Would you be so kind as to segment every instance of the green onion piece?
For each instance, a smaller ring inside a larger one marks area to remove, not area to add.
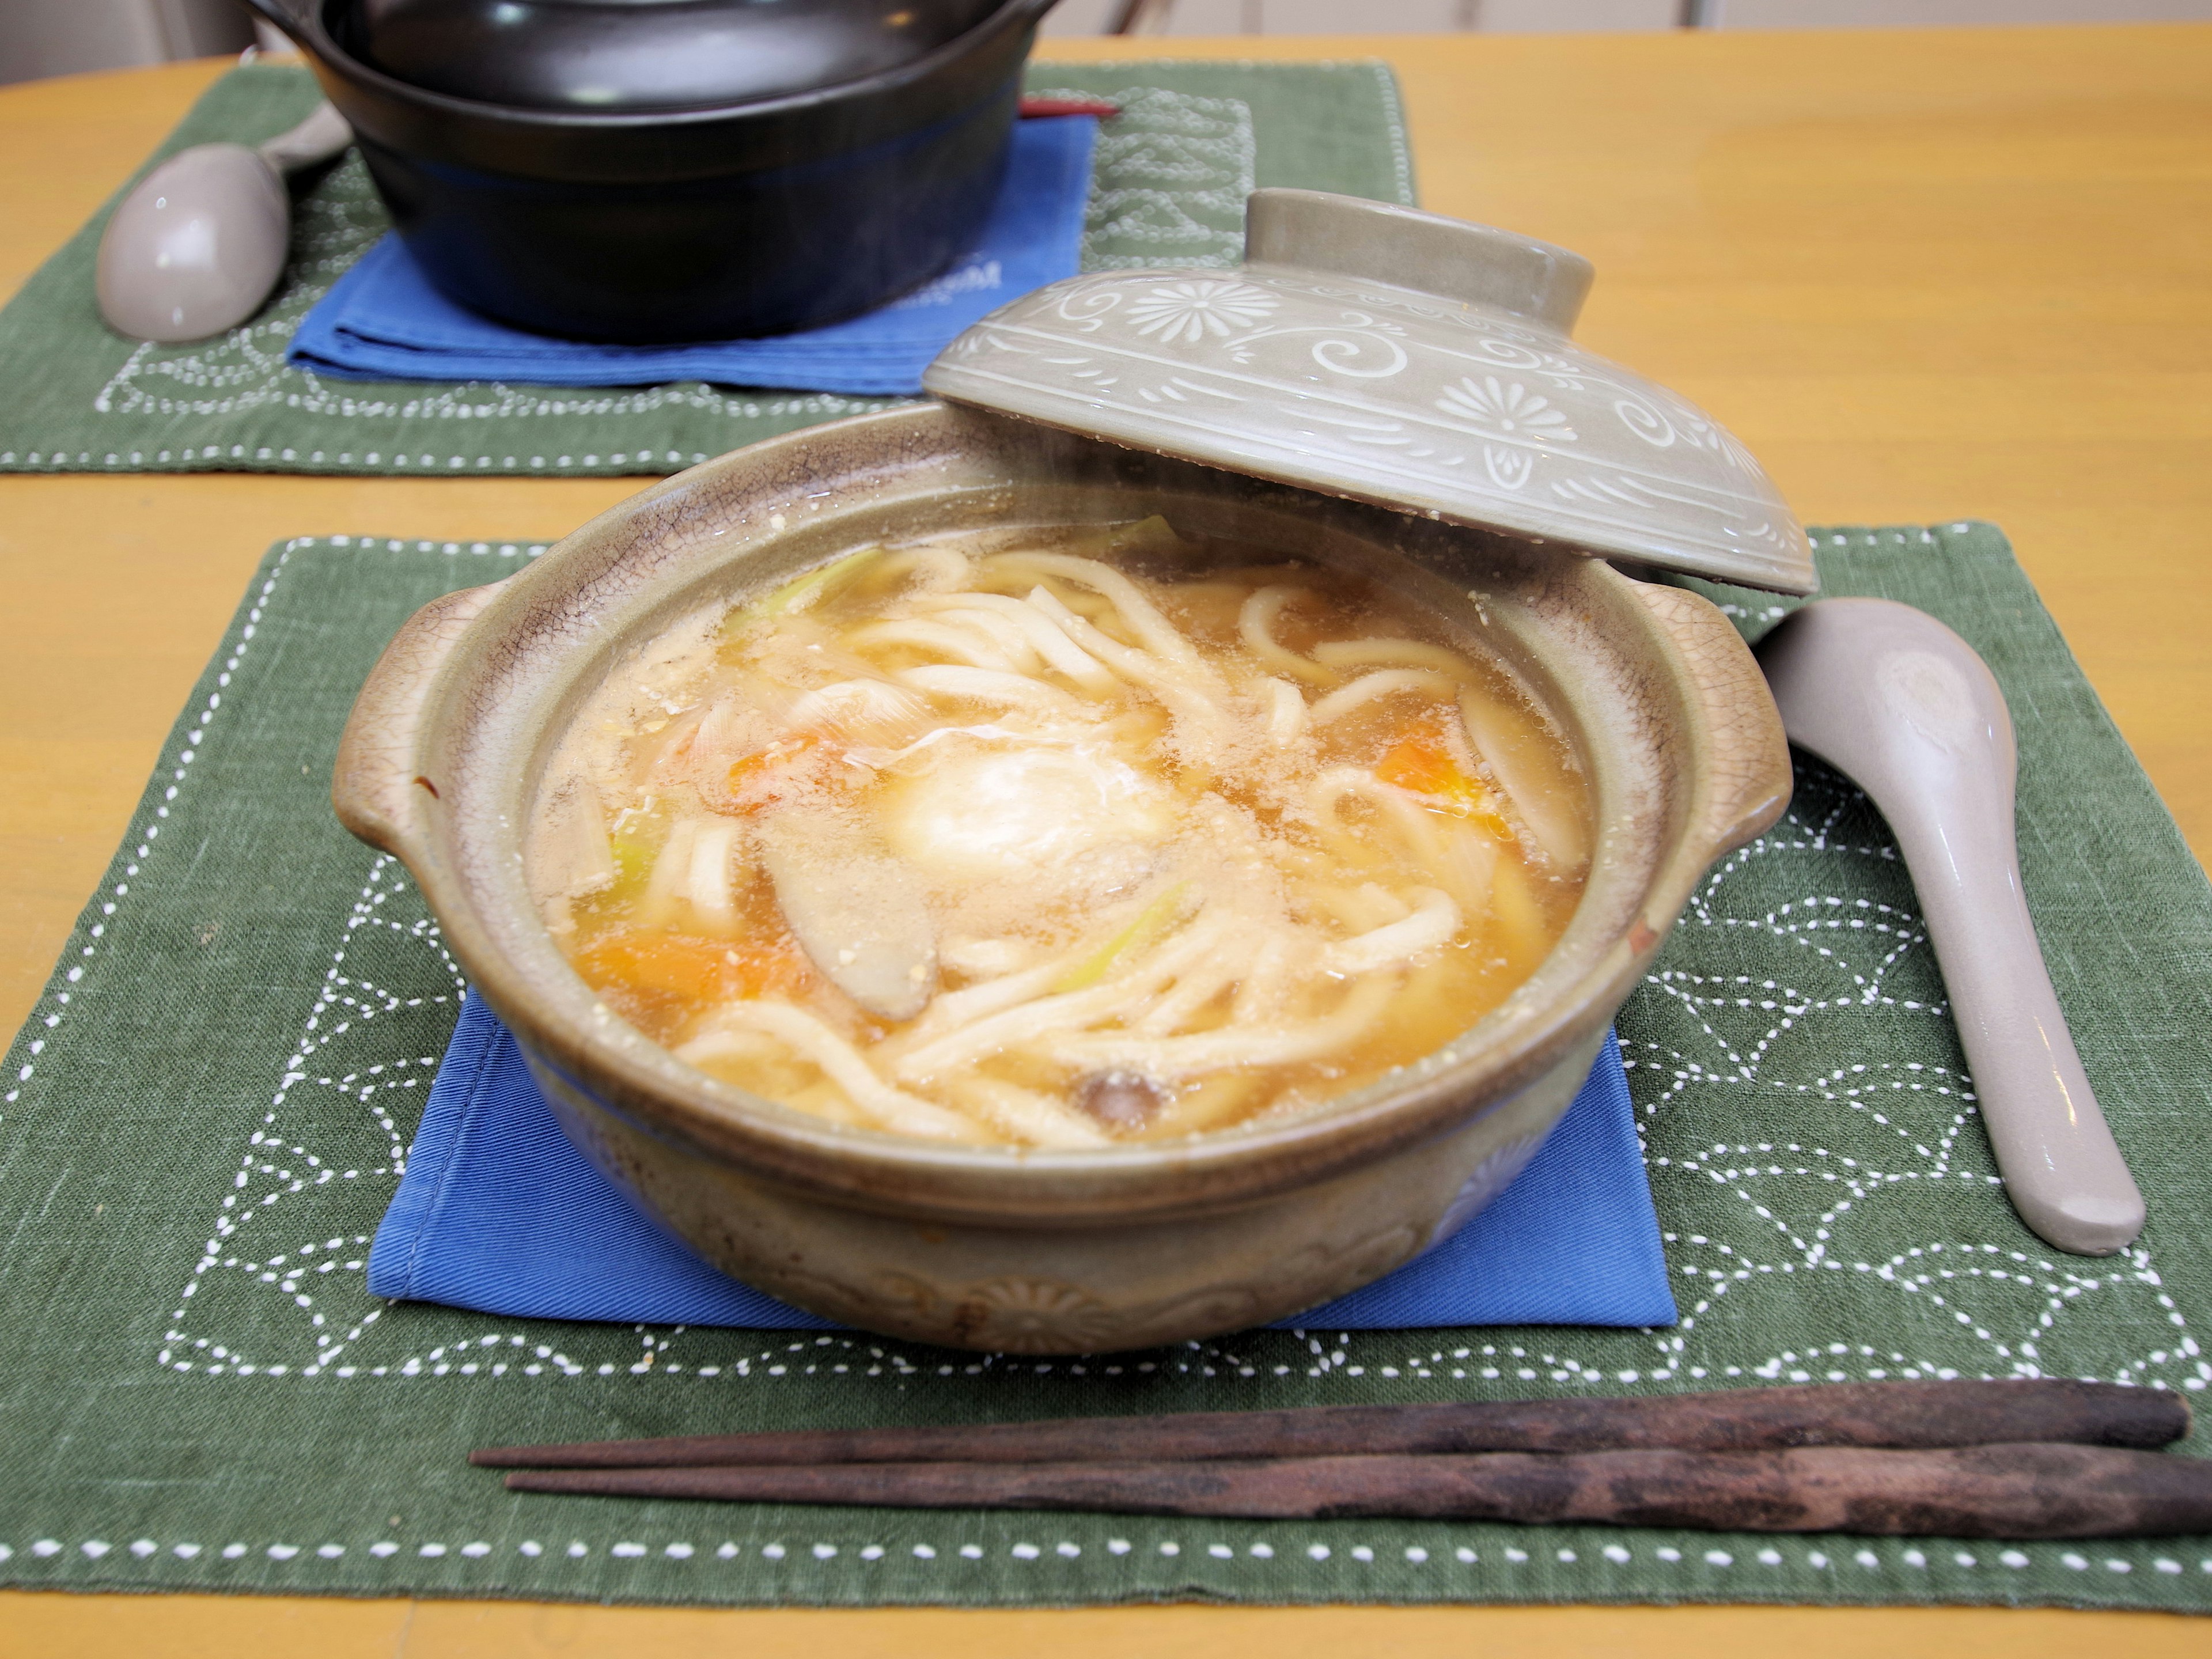
[[[791,612],[805,610],[828,597],[830,591],[856,572],[859,565],[881,553],[881,547],[870,546],[843,556],[794,579],[764,599],[732,610],[721,627],[726,636],[756,622],[769,620]]]
[[[1054,983],[1053,989],[1056,994],[1085,989],[1102,981],[1119,957],[1147,947],[1170,930],[1179,915],[1188,889],[1188,882],[1176,882],[1146,905],[1131,922]]]
[[[1188,548],[1164,516],[1155,514],[1114,531],[1109,544],[1113,552],[1128,556],[1188,552]]]
[[[649,799],[646,805],[619,813],[608,837],[616,872],[615,891],[624,896],[643,889],[673,824],[665,802]]]

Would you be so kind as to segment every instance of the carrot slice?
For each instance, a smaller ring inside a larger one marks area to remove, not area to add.
[[[741,811],[759,811],[788,793],[801,767],[823,740],[815,732],[801,732],[770,743],[765,749],[741,757],[731,765],[726,777],[732,803]]]
[[[802,991],[813,971],[793,941],[785,937],[767,944],[738,944],[680,934],[623,929],[602,935],[573,957],[574,970],[619,1012],[653,1036],[666,1035],[702,1008],[719,1002]]]
[[[1441,733],[1431,726],[1418,727],[1388,750],[1374,769],[1378,780],[1422,797],[1424,805],[1435,811],[1458,817],[1478,820],[1510,838],[1510,830],[1484,782],[1461,768]]]

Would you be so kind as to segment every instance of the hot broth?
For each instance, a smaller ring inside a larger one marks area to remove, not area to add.
[[[1229,544],[1187,542],[1153,519],[1109,531],[993,532],[858,551],[759,599],[696,615],[618,669],[589,702],[550,766],[531,846],[531,876],[550,930],[580,975],[617,1012],[693,1066],[769,1098],[835,1120],[933,1138],[1072,1149],[1209,1131],[1342,1094],[1437,1049],[1504,1000],[1551,950],[1579,896],[1589,854],[1588,793],[1569,750],[1510,674],[1376,583]]]

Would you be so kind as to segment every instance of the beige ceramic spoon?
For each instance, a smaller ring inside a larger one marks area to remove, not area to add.
[[[119,332],[158,343],[182,342],[219,333],[242,322],[261,307],[283,273],[289,242],[290,204],[283,175],[334,156],[351,142],[351,131],[327,101],[295,128],[253,149],[234,143],[210,143],[185,149],[155,167],[118,205],[101,239],[96,265],[96,293],[102,314]]]
[[[2051,988],[2021,889],[2014,832],[2015,744],[2008,713],[1993,675],[1965,641],[1922,611],[1881,599],[1835,599],[1799,609],[1762,641],[1758,653],[1790,740],[1835,765],[1865,788],[1895,833],[1920,899],[2000,1170],[2014,1207],[2032,1230],[2061,1249],[2087,1255],[2111,1255],[2135,1239],[2145,1219],[2145,1206],[2091,1091]]]

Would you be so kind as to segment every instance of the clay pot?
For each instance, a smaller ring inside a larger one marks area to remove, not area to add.
[[[1683,590],[1635,581],[1594,558],[1099,441],[984,411],[924,403],[770,440],[697,467],[617,506],[508,580],[427,605],[392,641],[365,688],[345,733],[333,794],[347,827],[407,863],[476,991],[507,1021],[564,1128],[603,1171],[713,1263],[763,1290],[833,1319],[915,1341],[1037,1353],[1115,1350],[1203,1337],[1293,1315],[1374,1280],[1456,1229],[1523,1167],[1581,1085],[1609,1024],[1711,860],[1771,823],[1787,803],[1791,770],[1780,722],[1752,657],[1717,608]],[[1584,897],[1554,951],[1507,1001],[1431,1057],[1322,1106],[1182,1141],[1069,1153],[952,1146],[842,1126],[765,1101],[691,1069],[616,1017],[569,968],[541,921],[525,881],[523,841],[544,768],[566,720],[626,653],[708,600],[734,601],[855,547],[958,529],[1126,521],[1158,512],[1186,532],[1236,537],[1382,580],[1517,670],[1569,737],[1595,796],[1595,846]]]

